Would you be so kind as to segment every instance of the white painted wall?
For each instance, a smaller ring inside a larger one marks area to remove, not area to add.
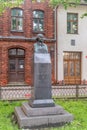
[[[82,79],[80,80],[86,79],[87,81],[87,57],[86,59],[87,53],[87,17],[85,17],[82,19],[81,20],[82,13],[83,15],[86,11],[87,13],[87,6],[79,5],[81,6],[74,7],[70,7],[66,10],[61,6],[58,7],[57,12],[57,27],[58,25],[57,29],[58,33],[57,35],[58,47],[58,53],[57,51],[58,59],[58,79],[56,80],[62,80],[64,79],[63,70],[63,51],[71,51],[82,52],[82,65],[81,63],[82,67],[81,69],[82,71]],[[73,13],[78,13],[78,34],[67,34],[67,12],[70,13],[70,12]],[[75,41],[75,46],[71,46],[71,39],[74,39]]]

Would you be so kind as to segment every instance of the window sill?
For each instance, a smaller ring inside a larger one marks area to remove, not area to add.
[[[38,34],[38,33],[45,34],[45,32],[43,31],[33,31],[33,33]]]
[[[15,32],[22,33],[25,31],[14,30],[11,30],[11,32]]]
[[[78,33],[68,33],[66,34],[74,35],[78,35]]]

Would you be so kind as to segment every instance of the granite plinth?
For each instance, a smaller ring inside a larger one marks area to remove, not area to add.
[[[42,100],[38,99],[40,100],[30,100],[29,105],[34,108],[45,107],[54,107],[55,105],[53,99],[40,99]]]
[[[61,106],[57,105],[54,106],[56,107],[46,107],[34,108],[30,107],[28,103],[26,102],[22,104],[22,108],[25,114],[29,117],[30,115],[30,117],[33,116],[41,116],[52,115],[56,115],[57,113],[57,115],[62,113],[63,115],[65,111]]]
[[[35,108],[36,107],[50,107],[55,106],[54,101],[52,99],[52,95],[51,80],[51,62],[50,55],[49,53],[43,54],[41,53],[37,54],[39,53],[34,53],[34,87],[33,87],[31,100],[29,102],[30,106]]]
[[[47,127],[53,126],[55,125],[60,126],[70,122],[74,119],[73,118],[72,114],[71,114],[66,111],[60,106],[49,107],[41,108],[33,108],[28,105],[28,103],[23,103],[21,107],[16,107],[15,109],[15,113],[18,123],[19,127],[22,128],[35,128],[44,127],[42,126]]]

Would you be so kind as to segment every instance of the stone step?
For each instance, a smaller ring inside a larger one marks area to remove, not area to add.
[[[24,112],[28,117],[31,116],[40,116],[53,115],[60,115],[65,113],[66,112],[61,106],[57,105],[56,105],[53,107],[46,107],[34,108],[30,107],[28,102],[25,102],[22,104],[22,108]]]
[[[72,121],[73,119],[73,118],[72,114],[69,113],[64,111],[64,114],[59,115],[55,115],[51,114],[53,115],[38,116],[29,116],[31,117],[26,116],[22,109],[20,108],[22,107],[16,107],[15,110],[15,114],[17,118],[18,124],[20,128],[31,128],[44,127],[42,126],[47,127],[56,125],[59,126]],[[33,109],[35,109],[34,107]]]

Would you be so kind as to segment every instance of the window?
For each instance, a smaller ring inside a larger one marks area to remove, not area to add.
[[[74,13],[68,13],[67,16],[67,33],[72,34],[77,34],[78,32],[78,14]]]
[[[38,32],[43,32],[44,30],[44,12],[39,10],[35,10],[37,11],[33,11],[33,31]]]
[[[10,49],[9,52],[9,56],[24,56],[24,50],[23,49],[19,49],[13,48],[15,49]]]
[[[12,9],[11,12],[11,30],[16,31],[23,31],[23,10],[19,9]]]

